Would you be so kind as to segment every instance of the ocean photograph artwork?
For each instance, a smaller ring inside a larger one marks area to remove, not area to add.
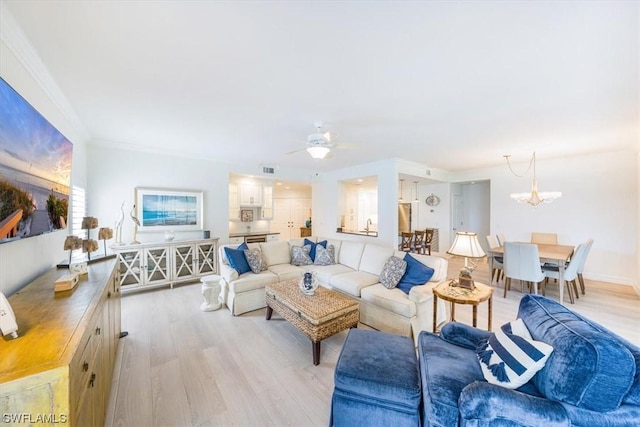
[[[6,242],[65,228],[67,220],[73,144],[52,125],[6,82],[0,78],[0,243]]]

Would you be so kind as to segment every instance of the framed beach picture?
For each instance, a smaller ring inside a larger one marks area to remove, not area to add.
[[[188,231],[201,230],[203,226],[203,192],[166,189],[143,188],[139,187],[135,189],[136,213],[140,222],[139,231]]]

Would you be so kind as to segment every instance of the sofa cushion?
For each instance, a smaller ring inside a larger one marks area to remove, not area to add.
[[[317,278],[320,284],[328,285],[330,282],[330,278],[337,275],[353,272],[354,270],[348,267],[341,264],[332,264],[334,265],[321,266],[317,265],[307,266],[306,265],[305,270],[309,271],[313,271],[317,273]]]
[[[353,271],[353,272],[336,275],[330,278],[329,283],[333,289],[335,288],[353,296],[360,297],[362,288],[376,284],[379,280],[377,275],[361,271]]]
[[[411,301],[405,293],[397,288],[393,289],[388,289],[381,284],[375,284],[361,289],[361,298],[362,300],[396,314],[410,319],[416,315],[416,306],[415,302]]]
[[[427,425],[448,426],[459,426],[459,419],[458,400],[463,389],[468,385],[476,381],[485,382],[481,369],[476,357],[474,349],[463,348],[445,341],[430,332],[421,331],[418,338],[418,354],[422,385],[423,397],[423,420],[429,420],[432,424]]]
[[[295,266],[291,264],[277,264],[269,267],[269,271],[278,276],[278,281],[283,281],[293,279],[300,279],[305,271],[307,271],[307,266]]]
[[[301,247],[299,246],[291,246],[291,264],[295,266],[302,266],[309,265],[313,264],[313,261],[310,256],[311,245],[305,245]]]
[[[407,253],[404,257],[404,259],[407,263],[406,271],[397,286],[401,290],[407,294],[409,294],[411,287],[424,284],[430,280],[434,273],[434,269],[423,264]]]
[[[268,266],[280,264],[290,264],[291,260],[290,249],[290,245],[288,241],[279,241],[273,242],[260,243],[260,247],[262,251]]]
[[[242,274],[251,271],[251,269],[247,261],[244,251],[248,249],[248,247],[244,242],[235,249],[229,247],[225,247],[224,251],[231,266],[234,269],[240,274]]]
[[[245,273],[241,275],[235,280],[229,283],[229,291],[237,294],[259,289],[263,289],[266,285],[278,282],[279,280],[277,275],[269,271],[263,271],[258,274],[255,274],[251,272]]]
[[[407,262],[399,258],[392,256],[387,259],[381,272],[379,278],[380,282],[384,287],[388,289],[392,289],[396,287],[398,283],[404,274],[406,270]]]
[[[321,246],[325,248],[327,247],[327,240],[317,242],[317,243],[305,238],[304,241],[304,245],[310,245],[310,257],[312,261],[315,261],[316,253],[316,248],[317,246]]]
[[[536,374],[532,380],[540,392],[547,398],[598,412],[612,411],[619,407],[630,388],[636,371],[635,362],[629,350],[623,345],[562,305],[554,301],[538,295],[525,295],[520,302],[518,316],[522,318],[533,338],[547,343],[554,347],[554,351],[543,369]]]
[[[393,250],[394,249],[378,245],[370,244],[366,244],[363,251],[358,270],[367,272],[372,274],[379,275],[389,257],[393,255]]]
[[[320,266],[327,265],[331,265],[335,264],[335,248],[333,245],[329,245],[326,249],[322,246],[318,246],[316,249],[316,255],[313,263]]]
[[[476,350],[484,377],[490,383],[511,389],[519,388],[526,383],[541,369],[554,349],[546,343],[533,340],[521,319],[517,319],[502,326],[483,343]]]
[[[348,241],[343,241],[340,250],[338,257],[338,262],[341,264],[351,268],[358,271],[360,262],[364,248],[364,243]]]

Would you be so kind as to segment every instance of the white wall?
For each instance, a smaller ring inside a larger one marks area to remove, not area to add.
[[[73,143],[72,185],[86,182],[86,157],[85,144],[87,136],[85,131],[72,112],[65,108],[65,100],[32,48],[24,37],[10,14],[4,7],[4,3],[0,3],[0,76],[10,85],[55,127]],[[62,247],[68,230],[61,230],[0,245],[0,290],[6,295],[12,294],[35,278],[65,259],[66,254]]]

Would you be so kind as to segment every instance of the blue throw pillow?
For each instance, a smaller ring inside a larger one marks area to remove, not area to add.
[[[429,281],[434,274],[435,270],[423,264],[408,254],[405,254],[404,260],[407,264],[405,272],[397,286],[397,288],[408,294],[413,286],[422,285]]]
[[[232,268],[233,268],[239,273],[237,274],[242,274],[251,271],[251,269],[247,261],[244,251],[249,249],[246,243],[242,243],[236,250],[225,246],[224,250],[226,255]]]
[[[309,255],[312,261],[315,261],[316,249],[316,245],[320,245],[326,249],[327,247],[327,240],[326,240],[316,243],[306,238],[305,237],[303,245],[311,245],[311,249]]]

